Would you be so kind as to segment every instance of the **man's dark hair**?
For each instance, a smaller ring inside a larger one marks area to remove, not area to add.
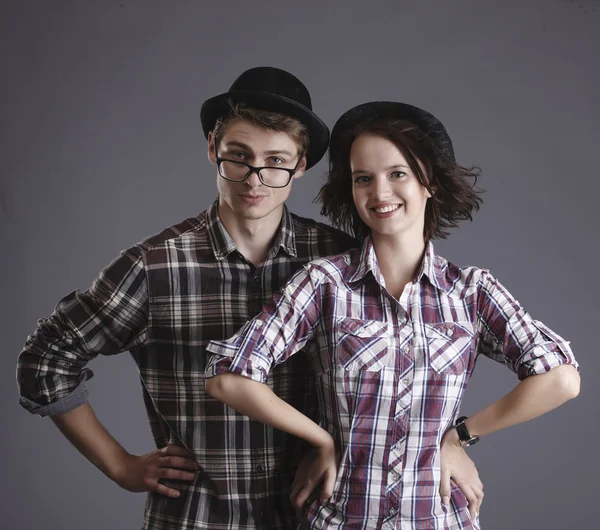
[[[239,120],[246,120],[254,125],[264,129],[279,132],[283,132],[292,137],[296,144],[300,155],[306,155],[309,145],[309,137],[307,129],[302,123],[295,118],[278,113],[250,107],[243,103],[236,104],[230,101],[228,113],[218,118],[213,130],[214,142],[216,146],[218,146],[229,124]]]

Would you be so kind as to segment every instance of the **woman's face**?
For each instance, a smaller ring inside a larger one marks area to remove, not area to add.
[[[350,163],[353,195],[354,203],[361,218],[371,230],[374,236],[380,235],[393,236],[404,234],[423,238],[426,201],[431,196],[428,190],[419,181],[400,150],[389,140],[381,136],[370,134],[360,135],[353,143],[350,152]]]

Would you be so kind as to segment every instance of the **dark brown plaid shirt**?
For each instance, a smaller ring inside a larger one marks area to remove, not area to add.
[[[85,383],[93,374],[86,364],[98,354],[111,355],[129,350],[139,369],[146,408],[157,447],[175,443],[191,451],[202,469],[193,483],[176,482],[181,494],[177,500],[152,493],[148,494],[143,529],[195,529],[293,528],[293,510],[287,496],[302,449],[296,439],[237,413],[205,394],[204,377],[208,341],[228,338],[261,309],[292,274],[312,259],[342,252],[357,245],[354,239],[325,225],[284,212],[279,233],[264,263],[256,268],[241,255],[218,218],[216,201],[208,210],[122,252],[100,275],[89,290],[66,295],[49,318],[41,319],[35,332],[28,338],[18,362],[18,380],[22,405],[34,414],[51,415],[71,410],[87,401]],[[316,409],[313,375],[303,354],[273,370],[267,384],[282,398],[312,417]]]

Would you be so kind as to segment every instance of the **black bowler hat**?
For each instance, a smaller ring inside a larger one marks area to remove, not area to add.
[[[279,113],[296,119],[306,126],[309,137],[309,148],[306,154],[307,162],[307,169],[316,164],[323,156],[327,149],[329,141],[329,130],[326,124],[313,112],[310,95],[304,84],[293,75],[281,69],[270,67],[255,67],[244,72],[235,80],[228,92],[211,98],[205,101],[202,106],[200,116],[205,137],[213,129],[218,118],[230,112],[229,100],[235,103],[243,103],[253,108]]]
[[[455,157],[451,140],[443,124],[429,112],[415,106],[403,103],[380,101],[358,105],[345,112],[336,122],[331,133],[331,150],[335,149],[341,135],[347,130],[360,123],[373,121],[377,119],[398,119],[405,120],[419,127],[423,132],[429,136],[435,146],[455,164]]]

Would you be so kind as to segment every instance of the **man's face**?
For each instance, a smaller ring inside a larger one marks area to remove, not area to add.
[[[228,124],[217,148],[217,157],[245,163],[257,167],[266,166],[294,169],[298,163],[299,153],[297,144],[287,133],[270,131],[256,126],[245,120],[239,119]],[[252,172],[243,182],[234,182],[223,179],[217,171],[217,186],[219,193],[219,215],[233,216],[239,221],[255,220],[272,218],[275,223],[279,224],[284,203],[291,192],[292,180],[285,188],[271,188],[262,184],[256,172]],[[211,163],[216,164],[214,138],[211,131],[208,141],[208,156]],[[300,178],[304,174],[306,160],[303,156],[292,179]]]

